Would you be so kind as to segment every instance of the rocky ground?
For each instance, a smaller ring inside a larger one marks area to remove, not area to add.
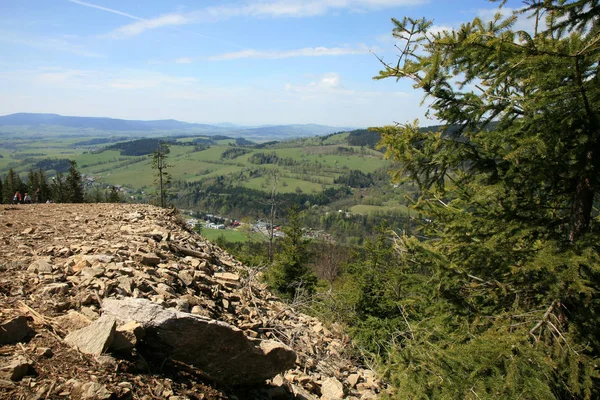
[[[0,399],[271,399],[376,399],[384,387],[372,371],[361,366],[350,357],[350,339],[334,327],[327,328],[316,319],[299,313],[269,294],[254,270],[244,266],[220,249],[187,229],[171,211],[144,205],[82,204],[36,204],[32,205],[0,205]]]

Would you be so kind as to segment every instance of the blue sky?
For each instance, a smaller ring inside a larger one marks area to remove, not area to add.
[[[420,107],[421,93],[413,91],[410,82],[380,81],[371,80],[381,67],[374,53],[391,62],[395,57],[390,18],[407,16],[432,18],[436,27],[452,28],[476,16],[489,17],[497,5],[482,0],[178,0],[0,0],[0,115],[18,112],[45,112],[83,116],[105,116],[130,119],[173,119],[206,123],[229,122],[243,124],[317,123],[340,126],[378,126],[420,118],[425,126],[424,107]],[[519,6],[521,2],[514,0],[507,5]]]

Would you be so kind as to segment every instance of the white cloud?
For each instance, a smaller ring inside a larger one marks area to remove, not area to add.
[[[239,5],[225,5],[208,7],[188,13],[173,13],[150,19],[146,19],[117,10],[78,0],[68,0],[72,3],[124,16],[139,21],[121,27],[103,36],[114,38],[121,38],[135,36],[146,31],[163,27],[189,24],[210,21],[223,20],[238,17],[269,17],[273,18],[294,17],[308,17],[326,14],[327,12],[346,9],[352,11],[366,11],[428,3],[430,0],[262,0],[249,2]]]
[[[74,54],[77,55],[90,58],[100,58],[104,57],[103,55],[92,51],[81,45],[72,43],[67,37],[48,38],[36,37],[25,37],[20,34],[11,32],[4,32],[0,31],[0,41],[31,47],[47,49]]]
[[[349,91],[343,88],[340,75],[337,73],[328,73],[311,77],[312,78],[309,82],[296,84],[287,83],[283,86],[286,93],[295,93],[307,95],[330,93],[351,93],[354,91]]]
[[[175,60],[175,62],[179,64],[188,64],[193,62],[193,59],[189,57],[182,57]]]
[[[426,0],[277,0],[273,1],[262,1],[253,3],[241,8],[239,12],[242,15],[258,16],[281,17],[305,17],[309,16],[322,15],[332,10],[349,9],[355,11],[362,11],[387,8],[404,6],[421,4],[429,2]]]
[[[189,18],[181,14],[167,14],[156,18],[146,20],[142,20],[121,27],[111,32],[106,36],[113,38],[124,38],[136,36],[146,31],[163,27],[184,25],[190,22]]]
[[[208,60],[213,61],[218,61],[250,58],[255,59],[279,59],[297,57],[339,56],[346,55],[352,55],[367,54],[371,51],[365,46],[362,46],[354,48],[346,47],[341,48],[337,47],[330,48],[326,47],[314,47],[280,51],[269,51],[249,49],[240,51],[220,54],[208,57]]]
[[[327,74],[323,76],[319,82],[319,86],[330,88],[336,88],[340,86],[340,78],[339,74],[333,73],[329,74]]]

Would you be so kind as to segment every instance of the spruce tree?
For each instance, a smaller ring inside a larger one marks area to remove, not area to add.
[[[293,208],[289,214],[289,220],[283,231],[285,235],[280,242],[281,249],[275,258],[275,262],[268,274],[267,278],[272,288],[273,288],[284,297],[290,300],[294,299],[300,294],[312,294],[314,293],[317,280],[316,276],[310,268],[308,264],[309,253],[308,252],[308,240],[303,238],[303,233],[297,208]]]
[[[28,176],[27,189],[32,198],[36,202],[45,202],[49,195],[49,189],[47,181],[44,173],[41,168],[37,171],[30,169]]]
[[[33,169],[30,169],[28,175],[27,187],[27,191],[31,196],[33,199],[35,191],[38,186],[37,179],[37,177]]]
[[[69,202],[69,197],[64,177],[62,173],[57,173],[55,177],[52,177],[50,188],[51,196],[52,201],[56,203],[62,203]]]
[[[67,202],[74,203],[84,203],[84,190],[82,177],[80,173],[77,169],[77,165],[75,161],[71,160],[70,165],[67,176],[65,181],[66,187],[66,198]]]
[[[110,191],[107,197],[107,202],[112,203],[119,203],[121,202],[121,198],[115,186],[112,186]]]
[[[22,195],[26,189],[26,187],[17,173],[11,168],[10,168],[5,178],[3,186],[3,197],[6,204],[12,204],[14,194],[18,191],[20,191]]]
[[[38,186],[35,189],[34,193],[37,193],[38,196],[37,201],[43,203],[47,201],[51,196],[50,186],[49,185],[44,171],[40,168],[36,173],[37,177],[37,182]],[[39,192],[37,192],[38,188]]]
[[[477,18],[454,31],[427,33],[432,23],[423,19],[393,20],[395,37],[404,42],[398,47],[404,49],[397,63],[385,65],[377,78],[411,79],[424,93],[432,115],[444,124],[439,132],[424,132],[416,122],[379,129],[388,156],[402,165],[393,178],[418,182],[423,194],[415,208],[429,219],[419,229],[425,241],[407,237],[398,238],[398,249],[406,265],[413,266],[413,277],[426,278],[426,287],[407,278],[405,291],[421,293],[419,302],[399,301],[407,319],[398,328],[400,344],[389,349],[394,367],[389,374],[398,385],[401,398],[596,398],[600,395],[598,358],[600,354],[600,260],[599,225],[592,205],[600,187],[600,139],[599,14],[597,1],[525,1],[525,8],[505,18],[498,15],[488,24]],[[534,32],[513,31],[517,18],[530,15],[536,23]]]

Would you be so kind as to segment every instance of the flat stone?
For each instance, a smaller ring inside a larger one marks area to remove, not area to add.
[[[114,257],[113,255],[105,254],[96,254],[94,255],[87,255],[83,256],[83,259],[88,261],[91,263],[99,262],[100,263],[107,264],[113,261]]]
[[[101,267],[86,267],[81,270],[81,276],[90,277],[95,277],[95,278],[104,276],[105,270],[105,269]]]
[[[179,279],[186,285],[184,286],[190,286],[194,283],[194,279],[193,275],[190,271],[186,270],[180,270],[178,274]]]
[[[134,258],[142,264],[150,266],[155,266],[159,264],[160,264],[161,260],[156,254],[150,253],[136,253],[134,257]]]
[[[57,283],[51,283],[46,285],[42,287],[41,294],[41,295],[46,296],[48,296],[60,294],[64,294],[68,293],[69,289],[69,283],[59,282]]]
[[[52,273],[53,269],[53,266],[48,261],[41,259],[39,259],[32,262],[27,269],[27,271],[31,272],[40,273]]]
[[[133,281],[130,277],[126,276],[119,276],[121,277],[117,278],[118,286],[120,288],[130,295],[132,292],[132,287]]]
[[[156,287],[156,292],[166,297],[173,297],[176,295],[174,290],[173,289],[173,288],[168,285],[163,283],[159,283]]]
[[[213,277],[216,279],[225,281],[238,282],[240,279],[239,275],[233,273],[225,272],[216,272],[218,273],[214,273]]]
[[[351,388],[357,387],[356,386],[360,378],[360,375],[358,374],[350,374],[347,379],[348,382]]]
[[[0,324],[0,345],[19,342],[27,336],[29,332],[29,328],[27,322],[26,316],[18,316]]]
[[[334,377],[329,377],[323,382],[321,386],[322,400],[330,400],[345,399],[345,393],[344,389],[343,384]]]
[[[106,400],[111,399],[112,393],[106,387],[106,386],[96,382],[89,382],[82,384],[77,381],[69,381],[73,383],[73,388],[69,397],[73,399],[86,400]]]
[[[91,267],[91,263],[88,261],[84,259],[82,259],[73,266],[72,268],[74,272],[78,272],[83,270],[83,269]]]
[[[103,315],[87,327],[69,333],[65,338],[65,342],[75,348],[84,353],[94,355],[99,355],[106,351],[113,341],[116,328],[116,321],[114,317],[107,315]]]

